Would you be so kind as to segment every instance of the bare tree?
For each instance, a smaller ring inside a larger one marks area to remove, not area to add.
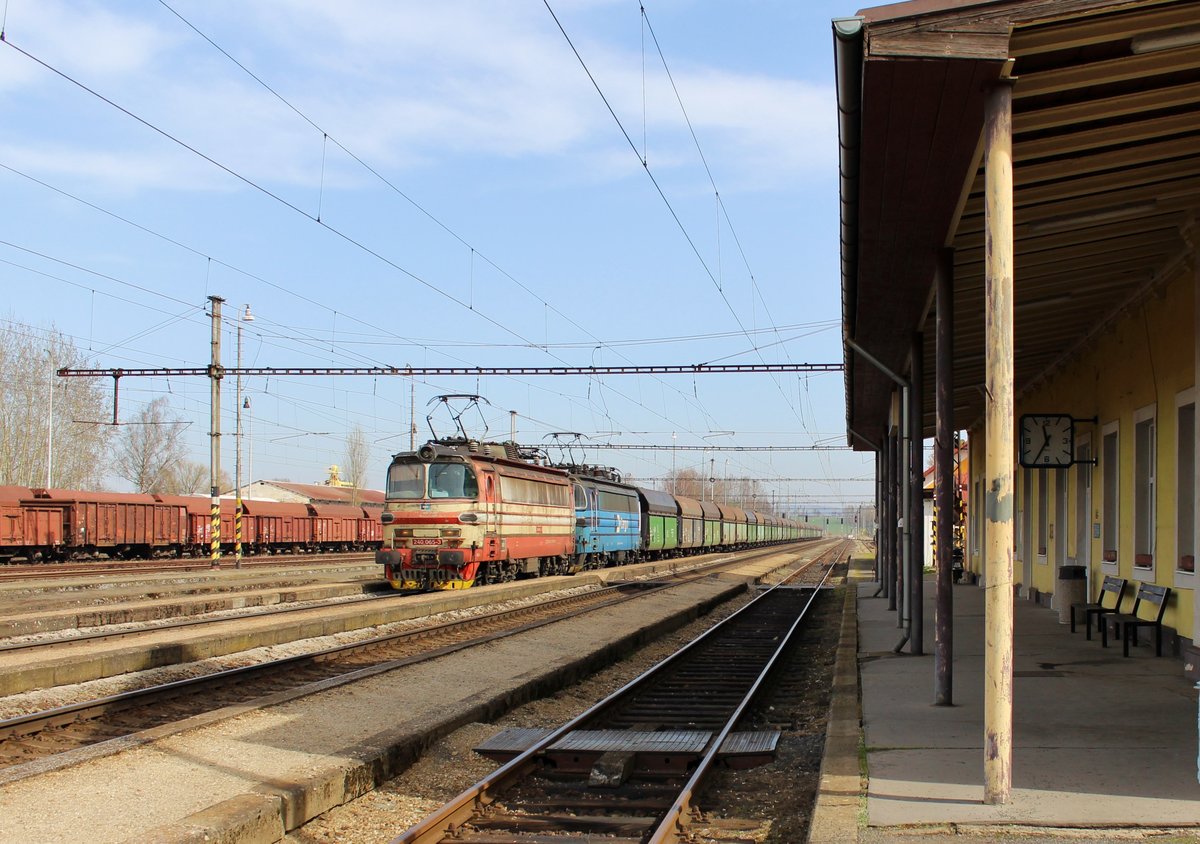
[[[130,481],[139,493],[166,492],[166,485],[171,471],[184,462],[183,445],[180,437],[186,424],[170,410],[168,399],[164,395],[145,405],[139,413],[123,427],[114,458],[114,469],[118,475]]]
[[[210,494],[210,468],[205,464],[188,461],[180,461],[166,469],[162,487],[163,492],[171,494]]]
[[[86,357],[70,340],[53,328],[45,329],[9,321],[0,328],[0,484],[39,487],[95,489],[101,486],[106,467],[104,457],[113,430],[105,424],[111,412],[106,383],[98,379],[60,378],[52,373],[63,367],[77,368],[87,364]]]
[[[352,502],[355,506],[361,502],[361,489],[365,483],[370,461],[370,449],[363,431],[361,427],[357,425],[347,434],[345,458],[345,479],[352,487]]]

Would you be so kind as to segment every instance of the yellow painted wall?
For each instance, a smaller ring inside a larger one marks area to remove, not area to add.
[[[1190,272],[1180,272],[1148,299],[1088,343],[1078,356],[1017,402],[1016,418],[1026,413],[1068,413],[1077,418],[1098,417],[1098,423],[1083,422],[1076,424],[1076,441],[1090,433],[1093,455],[1102,455],[1102,431],[1108,423],[1119,421],[1120,482],[1118,559],[1116,567],[1103,567],[1101,541],[1086,527],[1081,537],[1076,525],[1076,501],[1080,493],[1076,468],[1065,470],[1065,479],[1052,469],[1046,487],[1049,498],[1046,557],[1037,557],[1037,535],[1039,516],[1037,470],[1018,468],[1014,480],[1018,508],[1026,508],[1028,529],[1033,531],[1031,577],[1025,575],[1020,523],[1014,525],[1014,581],[1047,592],[1054,592],[1057,566],[1076,561],[1081,542],[1089,543],[1092,597],[1105,573],[1116,573],[1134,583],[1140,578],[1174,589],[1164,622],[1186,637],[1195,639],[1191,578],[1177,578],[1176,517],[1176,395],[1194,384],[1193,341],[1193,283]],[[1134,569],[1134,414],[1146,405],[1156,407],[1156,527],[1153,571]],[[977,493],[983,470],[983,430],[970,431],[973,444],[970,513],[979,513]],[[1094,468],[1092,509],[1087,525],[1102,523],[1104,463]],[[1054,499],[1060,479],[1065,480],[1068,496],[1065,525],[1060,525]],[[982,573],[981,539],[968,538],[970,569]],[[1024,472],[1034,472],[1031,501],[1021,502]],[[1067,530],[1066,559],[1059,559],[1053,537]],[[1019,326],[1015,341],[1017,356],[1022,352]],[[967,529],[976,531],[981,523],[972,517]]]

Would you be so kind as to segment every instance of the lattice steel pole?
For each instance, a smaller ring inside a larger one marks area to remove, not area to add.
[[[220,384],[223,373],[220,363],[221,323],[221,306],[224,300],[217,296],[210,296],[212,321],[211,362],[208,372],[211,384],[210,461],[211,523],[210,546],[211,568],[220,568],[220,542],[221,538],[220,521],[219,481],[220,465]]]

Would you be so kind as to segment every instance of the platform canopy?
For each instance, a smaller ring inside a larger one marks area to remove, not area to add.
[[[983,177],[980,166],[984,100],[991,83],[1006,75],[1014,76],[1015,278],[1015,389],[1017,397],[1047,377],[1143,298],[1187,256],[1200,194],[1200,1],[1098,0],[918,0],[873,8],[834,22],[841,140],[841,235],[843,318],[846,335],[896,374],[906,372],[913,332],[924,331],[924,372],[933,373],[933,296],[936,255],[944,246],[955,248],[955,427],[971,427],[984,411],[984,310]],[[894,382],[846,344],[847,434],[852,447],[869,450],[884,439]],[[925,390],[925,435],[933,431],[933,390]]]

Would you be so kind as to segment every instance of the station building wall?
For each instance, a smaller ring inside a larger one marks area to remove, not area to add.
[[[1098,465],[1080,463],[1065,469],[1015,468],[1014,579],[1024,597],[1045,596],[1054,591],[1060,565],[1086,566],[1089,600],[1095,600],[1104,574],[1124,576],[1132,585],[1146,581],[1173,589],[1163,622],[1189,643],[1200,642],[1200,613],[1196,606],[1196,448],[1194,314],[1196,276],[1190,267],[1182,266],[1166,281],[1083,344],[1070,361],[1052,371],[1034,388],[1017,397],[1014,429],[1024,413],[1068,413],[1082,421],[1075,424],[1076,459],[1098,458]],[[976,448],[971,469],[969,539],[970,569],[982,575],[984,448]],[[970,431],[972,442],[984,443],[984,429]],[[1016,355],[1022,354],[1018,320]]]

